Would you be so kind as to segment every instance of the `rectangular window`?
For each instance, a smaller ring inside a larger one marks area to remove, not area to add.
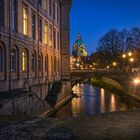
[[[32,11],[32,38],[35,39],[36,39],[36,16],[34,11]]]
[[[3,72],[3,60],[4,62],[3,57],[3,52],[4,54],[2,47],[0,45],[0,72]]]
[[[11,52],[11,69],[12,71],[16,71],[17,67],[17,56],[15,55],[17,55],[15,50],[14,48]]]
[[[44,36],[44,43],[47,44],[48,44],[48,25],[46,21],[45,23]]]
[[[51,48],[52,46],[52,26],[50,24],[49,29],[49,44]]]
[[[54,28],[53,38],[54,42],[53,40],[54,44],[54,48],[56,49],[56,30]]]
[[[24,35],[28,35],[28,9],[26,5],[24,3],[23,6],[23,33]]]
[[[54,20],[56,17],[55,4],[55,2],[53,2],[53,16]]]
[[[52,0],[49,0],[49,15],[52,15]]]
[[[4,25],[4,0],[0,0],[0,24],[3,25]]]
[[[48,6],[48,2],[47,4],[48,0],[44,0],[44,5],[43,3],[44,7],[44,11],[45,9],[47,12]]]
[[[42,6],[42,0],[38,0],[38,3],[41,8]]]
[[[57,22],[59,22],[59,9],[57,5]]]
[[[39,17],[39,41],[42,42],[42,19],[43,18]]]
[[[15,31],[17,31],[18,24],[16,23],[18,22],[17,17],[18,19],[17,12],[17,0],[12,0],[12,29]]]
[[[59,30],[57,33],[57,47],[59,51],[60,48],[60,39]]]

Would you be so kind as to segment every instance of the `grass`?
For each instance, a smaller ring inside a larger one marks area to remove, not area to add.
[[[120,95],[125,95],[123,91],[120,89],[119,89],[116,87],[110,84],[104,82],[102,79],[98,78],[95,78],[91,80],[91,84],[95,86],[103,88],[112,92],[114,92]]]

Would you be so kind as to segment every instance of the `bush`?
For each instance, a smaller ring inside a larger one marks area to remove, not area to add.
[[[103,82],[101,78],[99,79],[95,78],[91,80],[91,84],[95,86],[103,88],[112,92],[113,92],[117,93],[121,95],[123,92],[123,91],[110,84],[108,84],[104,82]]]

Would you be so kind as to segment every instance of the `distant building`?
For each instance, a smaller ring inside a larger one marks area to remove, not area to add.
[[[73,46],[72,53],[72,55],[70,59],[70,64],[71,70],[74,69],[83,69],[81,70],[86,69],[90,69],[88,68],[92,69],[93,67],[93,60],[92,55],[90,55],[88,56],[86,49],[86,47],[84,43],[81,38],[81,36],[82,35],[78,34],[78,37]]]
[[[87,53],[85,45],[81,38],[81,36],[82,35],[78,34],[78,37],[73,46],[72,54],[74,57],[83,56],[87,56]]]

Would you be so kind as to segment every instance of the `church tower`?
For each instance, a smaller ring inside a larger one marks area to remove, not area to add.
[[[87,54],[87,53],[85,45],[81,38],[81,36],[79,32],[77,39],[74,44],[73,46],[72,55],[75,57],[85,56],[86,58]]]

